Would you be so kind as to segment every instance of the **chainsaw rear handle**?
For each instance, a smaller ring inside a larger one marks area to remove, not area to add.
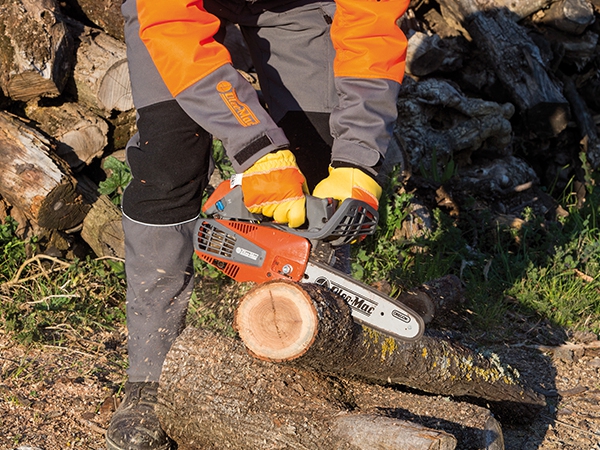
[[[229,181],[223,181],[207,201],[203,210],[209,216],[226,220],[236,220],[263,223],[310,240],[319,240],[328,242],[333,246],[338,246],[356,241],[374,233],[378,219],[378,212],[368,204],[356,199],[347,199],[340,204],[335,200],[330,198],[322,199],[310,195],[306,195],[307,226],[299,228],[293,228],[273,222],[266,222],[264,216],[253,214],[244,206],[242,189],[239,185],[232,187]]]

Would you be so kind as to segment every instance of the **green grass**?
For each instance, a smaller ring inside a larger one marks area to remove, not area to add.
[[[77,334],[84,335],[101,330],[111,329],[125,323],[123,267],[122,263],[106,260],[96,260],[89,257],[85,260],[64,261],[44,255],[39,255],[27,258],[28,249],[35,251],[35,241],[23,242],[16,235],[16,223],[8,217],[0,228],[0,244],[3,255],[0,271],[0,322],[4,331],[9,333],[22,343],[38,341],[61,343],[67,334]]]
[[[354,251],[355,261],[354,276],[371,283],[384,278],[391,283],[393,294],[410,287],[450,273],[459,276],[465,286],[471,325],[480,331],[506,327],[506,312],[517,312],[534,320],[546,320],[554,326],[600,333],[600,234],[597,219],[600,215],[600,188],[591,183],[584,207],[577,209],[569,194],[562,197],[562,206],[569,211],[568,217],[555,221],[548,221],[527,209],[523,214],[525,221],[520,230],[498,225],[487,212],[464,209],[459,218],[451,218],[436,209],[433,214],[435,225],[429,234],[410,240],[394,239],[394,230],[398,229],[399,218],[410,199],[409,195],[390,191],[383,207],[383,219],[376,234]]]

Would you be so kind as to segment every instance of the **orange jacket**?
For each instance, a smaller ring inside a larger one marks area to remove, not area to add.
[[[218,18],[205,11],[202,0],[173,1],[137,0],[140,34],[161,76],[171,93],[175,96],[221,66],[231,62],[230,56],[225,47],[215,41],[213,37],[218,30],[220,23]],[[380,78],[401,82],[404,73],[406,38],[397,26],[396,21],[408,7],[409,0],[336,0],[337,7],[331,31],[332,39],[336,53],[334,64],[334,74],[339,77]]]

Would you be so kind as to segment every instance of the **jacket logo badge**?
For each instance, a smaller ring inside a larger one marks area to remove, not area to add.
[[[249,107],[239,99],[236,92],[230,82],[222,81],[217,84],[216,88],[221,98],[241,125],[245,127],[256,125],[260,123],[260,121]]]

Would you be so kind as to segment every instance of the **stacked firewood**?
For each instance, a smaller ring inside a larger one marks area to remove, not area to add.
[[[429,198],[432,205],[461,208],[456,199],[464,192],[486,197],[498,218],[519,219],[520,206],[538,198],[541,213],[556,214],[556,206],[538,187],[562,189],[574,178],[576,187],[585,184],[585,173],[600,166],[598,127],[600,112],[599,0],[458,0],[413,0],[400,24],[409,39],[407,74],[398,103],[399,116],[389,164],[402,164],[407,185]],[[99,256],[122,256],[117,211],[97,193],[96,184],[106,175],[99,169],[102,159],[123,149],[135,126],[119,1],[57,0],[4,0],[0,5],[0,50],[0,126],[3,151],[0,157],[2,209],[20,222],[24,233],[47,234],[52,245],[65,249],[75,236],[82,236]],[[238,30],[229,25],[226,41],[238,69],[252,73],[252,65]],[[99,221],[108,215],[110,236],[97,236],[108,227]]]

